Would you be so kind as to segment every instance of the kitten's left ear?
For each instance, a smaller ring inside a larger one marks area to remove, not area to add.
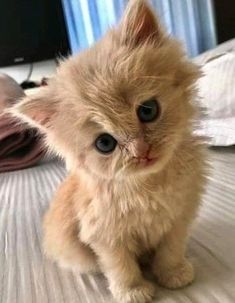
[[[124,13],[124,15],[119,26],[121,37],[121,42],[134,47],[142,44],[147,42],[156,43],[160,45],[165,35],[165,33],[162,27],[150,6],[149,6],[145,0],[130,0]]]
[[[53,116],[57,113],[58,109],[58,102],[52,96],[48,88],[42,88],[41,91],[30,96],[24,98],[18,103],[11,108],[7,110],[8,113],[31,125],[31,126],[39,128],[45,132],[51,127],[51,123]]]

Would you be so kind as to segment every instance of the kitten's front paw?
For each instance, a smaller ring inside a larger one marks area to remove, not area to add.
[[[155,292],[155,287],[151,282],[147,281],[143,281],[140,285],[130,288],[126,289],[115,288],[111,289],[111,290],[118,303],[147,303],[152,302]]]
[[[158,280],[159,285],[171,289],[175,289],[180,288],[186,286],[192,282],[194,278],[194,270],[192,265],[189,261],[185,260],[184,262],[180,264],[176,267],[171,269],[160,269],[156,268],[155,273],[156,276]]]

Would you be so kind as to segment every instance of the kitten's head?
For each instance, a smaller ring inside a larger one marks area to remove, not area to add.
[[[61,63],[55,78],[51,80],[48,87],[42,89],[38,94],[28,97],[13,109],[14,114],[45,132],[48,144],[67,160],[71,169],[85,168],[89,173],[107,178],[122,177],[135,174],[143,174],[161,170],[171,158],[185,135],[190,131],[193,108],[191,101],[193,94],[193,84],[198,75],[197,68],[186,59],[178,43],[173,39],[166,35],[149,6],[142,0],[131,0],[119,26],[108,32],[104,38],[91,48]]]

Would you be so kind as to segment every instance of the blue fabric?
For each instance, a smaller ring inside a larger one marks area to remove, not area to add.
[[[213,48],[216,44],[216,34],[214,20],[213,7],[212,0],[149,0],[161,19],[169,33],[180,39],[184,44],[189,56],[194,56],[208,49]],[[72,52],[75,53],[89,46],[101,37],[107,30],[111,26],[118,22],[128,0],[63,0],[64,9]]]

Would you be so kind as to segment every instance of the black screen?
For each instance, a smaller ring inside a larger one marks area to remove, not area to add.
[[[69,51],[69,47],[65,22],[61,0],[0,0],[0,66],[12,65],[18,63],[39,61],[54,58],[59,55],[67,55]]]
[[[217,35],[217,39],[218,43],[221,43],[231,39],[235,38],[235,4],[234,0],[222,0],[224,1],[218,0],[214,0],[214,10],[216,19]]]

